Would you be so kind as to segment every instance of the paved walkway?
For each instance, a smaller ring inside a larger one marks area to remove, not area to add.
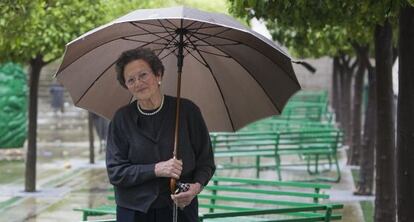
[[[0,221],[29,221],[33,222],[38,221],[52,222],[77,221],[81,219],[81,213],[72,211],[73,208],[80,207],[93,207],[108,202],[105,198],[108,194],[109,185],[102,155],[99,155],[96,164],[87,164],[88,157],[78,158],[56,159],[51,158],[46,161],[45,159],[38,164],[39,169],[37,186],[39,192],[31,193],[23,192],[23,180],[16,183],[0,185]],[[333,188],[328,192],[331,197],[330,201],[335,202],[344,203],[345,207],[343,211],[344,217],[342,221],[357,222],[364,221],[359,203],[362,200],[372,200],[374,197],[367,197],[353,196],[352,193],[354,186],[349,168],[343,166],[342,175],[342,179],[340,183],[333,183]],[[243,171],[229,171],[220,173],[232,176],[254,177],[255,172],[252,170],[245,170]],[[274,171],[265,171],[260,174],[262,178],[274,179],[276,177]],[[73,147],[65,146],[65,149],[87,150],[87,144],[80,142],[78,147]],[[284,177],[294,178],[294,172],[289,171],[284,173]]]
[[[66,111],[63,115],[55,115],[48,110],[48,104],[46,99],[39,99],[39,128],[37,188],[38,192],[32,193],[23,192],[24,186],[23,174],[24,165],[23,161],[15,161],[11,164],[16,167],[16,173],[21,177],[7,181],[7,177],[0,185],[0,221],[34,221],[54,222],[77,221],[81,219],[81,213],[71,210],[77,207],[93,207],[107,202],[106,197],[109,193],[110,186],[106,174],[103,154],[97,154],[97,160],[95,164],[89,164],[89,145],[87,141],[87,130],[86,112],[67,104]],[[367,197],[353,196],[354,185],[350,169],[344,166],[345,159],[341,157],[342,175],[341,183],[330,183],[334,186],[329,192],[332,202],[345,203],[343,213],[344,217],[342,221],[357,222],[364,221],[359,203],[362,199],[372,201],[374,197]],[[255,173],[252,169],[242,171],[219,172],[231,176],[255,177]],[[283,171],[283,177],[287,180],[291,179],[306,178],[306,174],[300,173],[300,171]],[[261,178],[272,179],[277,179],[273,170],[261,172]],[[98,148],[98,143],[94,146]]]

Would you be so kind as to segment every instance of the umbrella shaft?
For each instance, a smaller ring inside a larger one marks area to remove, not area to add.
[[[176,204],[174,202],[173,207],[173,222],[177,222],[178,218],[177,212],[178,214],[178,208]]]
[[[178,151],[179,138],[178,134],[179,130],[180,114],[180,101],[181,83],[181,74],[179,71],[178,75],[177,86],[177,92],[176,111],[175,126],[174,139],[174,143],[173,158],[174,158],[178,159],[178,155],[177,157]]]
[[[183,39],[183,35],[184,34],[180,33],[180,43],[179,52],[177,57],[178,67],[177,77],[177,81],[176,112],[174,138],[173,158],[178,160],[178,150],[179,138],[178,134],[179,130],[180,114],[180,108],[181,88],[181,78],[183,62],[183,44],[181,44]],[[175,193],[174,192],[176,188],[176,180],[173,178],[171,178],[170,183],[170,187],[171,193]]]
[[[179,41],[177,45],[178,47],[177,64],[178,69],[178,73],[180,73],[181,75],[183,64],[183,59],[184,57],[183,53],[184,45],[184,36],[185,34],[188,30],[184,28],[183,27],[183,20],[181,20],[181,28],[178,29],[177,32],[179,35]]]
[[[184,33],[180,32],[180,40],[178,49],[177,62],[178,70],[177,75],[178,73],[177,79],[178,77],[177,84],[177,92],[176,113],[176,119],[174,137],[174,143],[173,158],[177,159],[178,146],[178,142],[179,138],[178,136],[180,117],[180,108],[181,86],[181,78],[183,63],[183,46],[184,48],[183,37]],[[173,203],[173,222],[177,222],[178,217],[177,212],[177,204]],[[170,181],[170,188],[172,192],[174,192],[176,185],[176,181],[173,177]],[[183,22],[181,19],[181,27],[183,26]]]

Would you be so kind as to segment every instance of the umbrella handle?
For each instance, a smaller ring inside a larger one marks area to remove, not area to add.
[[[174,178],[170,178],[170,190],[173,195],[175,193],[177,180]]]

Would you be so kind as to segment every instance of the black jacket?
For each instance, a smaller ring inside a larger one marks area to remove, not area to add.
[[[136,101],[119,109],[114,116],[110,124],[109,129],[106,153],[106,164],[110,183],[114,185],[116,205],[146,213],[159,194],[159,188],[160,184],[154,172],[155,164],[172,158],[174,138],[175,116],[175,106],[176,98],[166,96],[162,110],[155,115],[162,115],[162,124],[155,136],[152,136],[138,127],[138,120],[145,117],[137,111]],[[182,99],[180,109],[180,121],[178,155],[178,159],[182,159],[183,163],[183,170],[181,176],[180,181],[193,183],[198,182],[203,185],[206,185],[212,176],[215,170],[214,159],[210,139],[207,128],[198,107],[188,99]]]

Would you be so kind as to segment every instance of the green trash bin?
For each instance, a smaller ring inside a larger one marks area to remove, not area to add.
[[[27,75],[20,65],[12,63],[7,63],[3,64],[0,64],[0,149],[15,148],[22,148],[27,136],[27,84]]]

